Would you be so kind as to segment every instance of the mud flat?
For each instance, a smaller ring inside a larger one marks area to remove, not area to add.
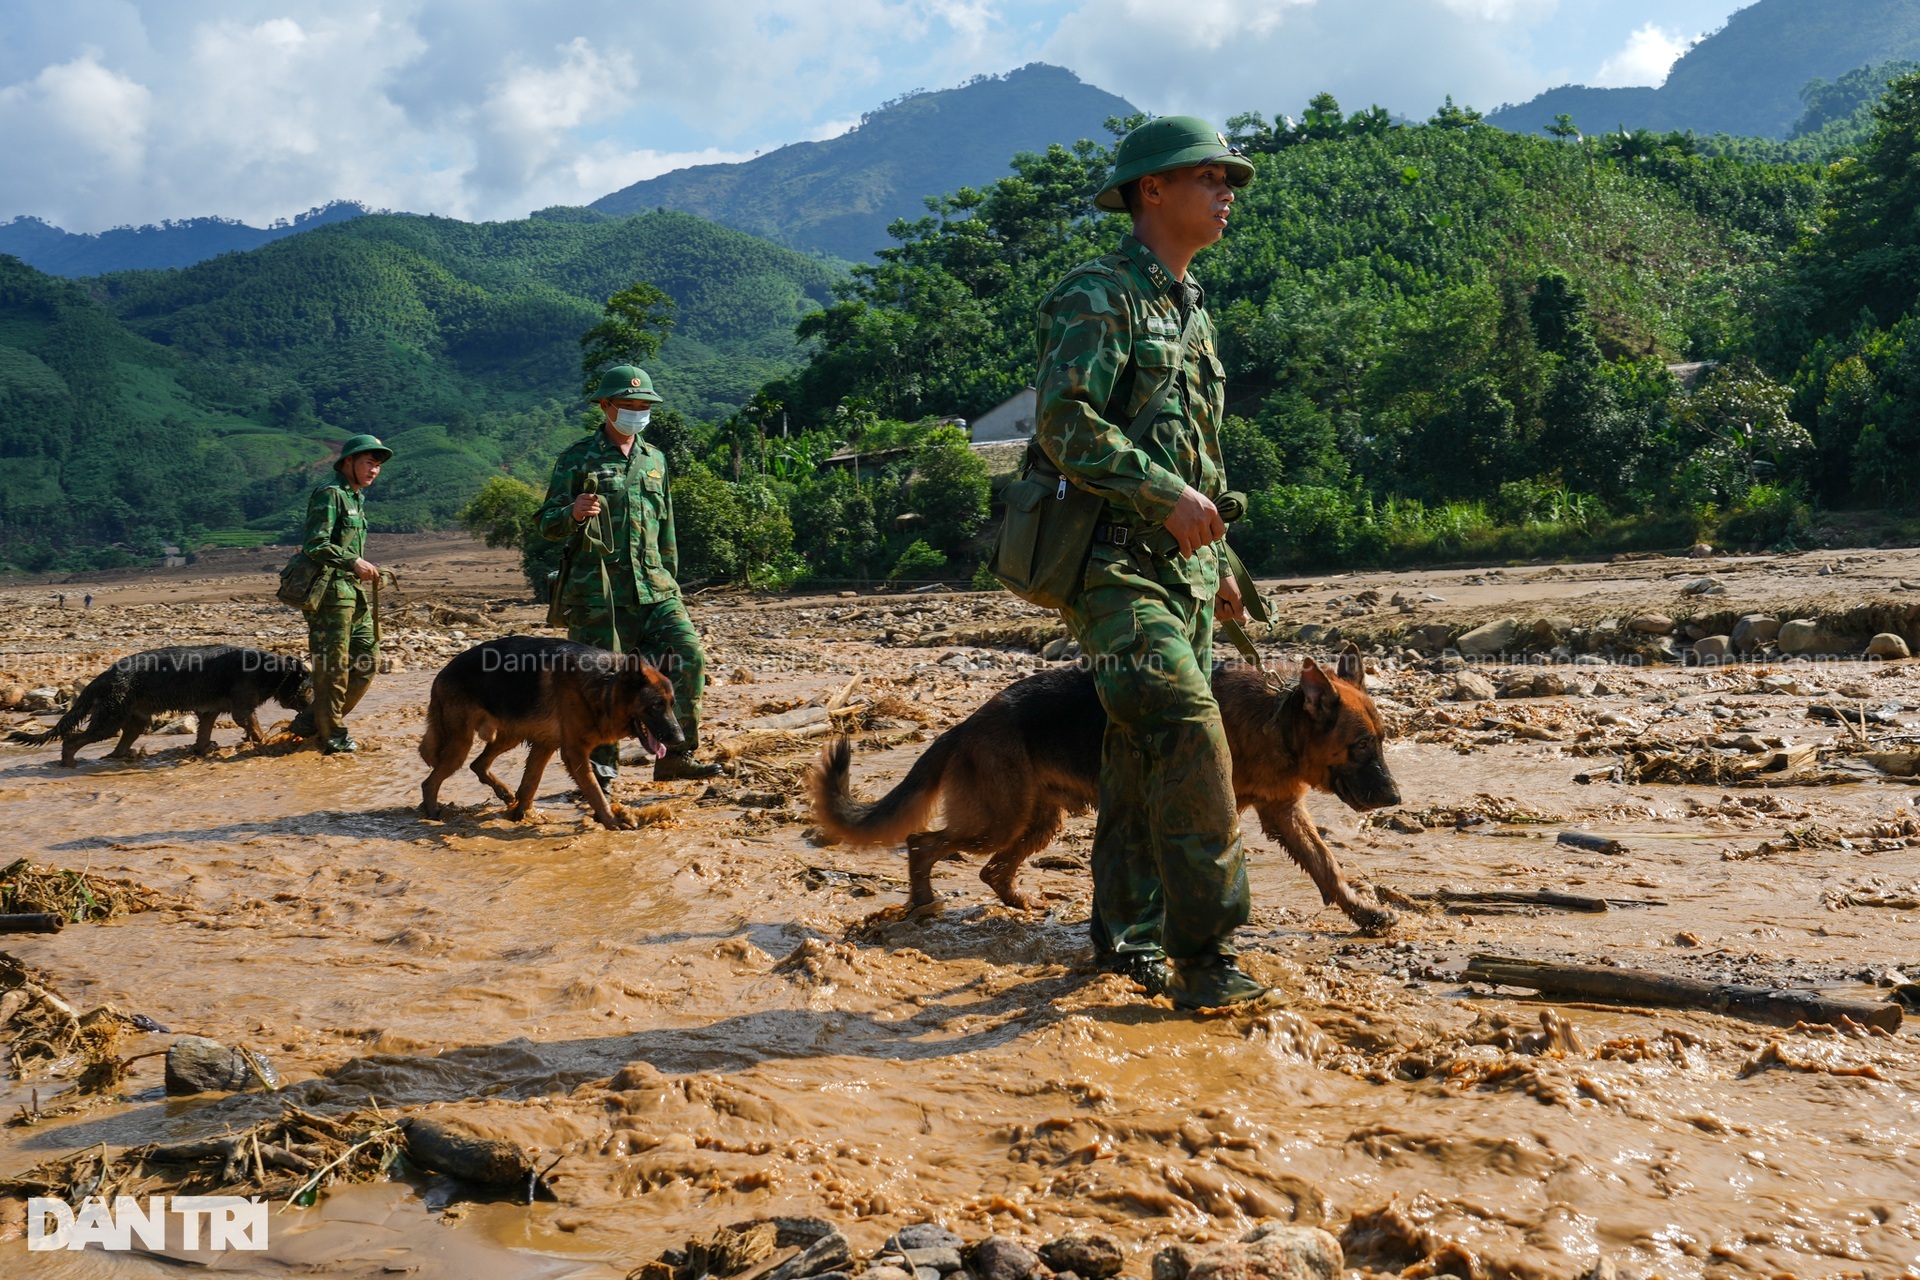
[[[1256,915],[1239,940],[1248,966],[1287,993],[1281,1008],[1193,1018],[1090,966],[1085,818],[1023,872],[1044,909],[1007,911],[963,865],[940,867],[938,913],[907,920],[902,858],[814,844],[797,782],[826,725],[856,732],[855,786],[871,793],[899,779],[929,737],[1062,648],[1048,619],[1002,596],[948,593],[777,599],[703,595],[694,602],[717,676],[707,731],[738,771],[717,786],[632,782],[619,798],[654,821],[618,834],[592,826],[554,769],[534,820],[515,825],[467,774],[448,784],[445,821],[419,818],[417,732],[433,671],[468,643],[539,624],[506,556],[445,539],[374,550],[409,567],[388,607],[389,672],[361,710],[357,758],[246,748],[225,724],[214,757],[193,758],[185,736],[149,736],[144,758],[59,768],[54,748],[0,748],[12,859],[144,885],[151,908],[0,943],[79,1011],[106,1005],[171,1028],[120,1035],[126,1059],[192,1034],[255,1051],[279,1074],[279,1089],[169,1099],[162,1056],[135,1059],[114,1087],[82,1099],[74,1059],[30,1064],[0,1084],[0,1114],[41,1113],[0,1130],[0,1179],[79,1153],[219,1137],[285,1112],[440,1120],[519,1148],[545,1176],[540,1200],[430,1174],[341,1187],[275,1219],[270,1252],[208,1260],[239,1274],[620,1277],[726,1224],[773,1217],[826,1219],[846,1234],[857,1270],[905,1225],[937,1221],[968,1243],[996,1234],[1039,1246],[1076,1231],[1111,1236],[1136,1278],[1166,1245],[1233,1242],[1264,1221],[1326,1228],[1355,1272],[1572,1278],[1604,1261],[1625,1276],[1898,1275],[1920,1264],[1920,1021],[1896,1030],[1755,1022],[1687,1008],[1604,1005],[1465,981],[1472,955],[1603,965],[1881,1002],[1920,979],[1920,844],[1915,780],[1890,767],[1920,744],[1920,668],[1909,662],[1762,660],[1715,667],[1658,662],[1631,619],[1659,612],[1682,659],[1690,620],[1721,613],[1829,620],[1920,603],[1914,553],[1362,575],[1272,584],[1286,624],[1272,652],[1325,654],[1300,629],[1337,626],[1370,647],[1404,808],[1362,819],[1326,796],[1310,802],[1351,875],[1403,913],[1391,933],[1361,937],[1266,840],[1249,839]],[[230,640],[297,651],[302,634],[258,556],[203,572],[95,584],[92,611],[43,584],[0,590],[0,684],[62,692],[115,656],[156,645]],[[17,1237],[0,1243],[6,1274],[86,1277],[179,1274],[143,1257],[28,1253]],[[1504,660],[1466,661],[1441,651],[1461,634],[1508,618],[1526,631]],[[1461,897],[1541,892],[1605,901],[1604,912]],[[1683,594],[1711,574],[1726,594]]]

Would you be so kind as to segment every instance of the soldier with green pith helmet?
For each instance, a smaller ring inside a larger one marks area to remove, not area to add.
[[[720,765],[696,760],[706,655],[681,599],[671,497],[664,453],[641,439],[659,397],[643,369],[624,364],[603,372],[591,396],[603,417],[594,433],[561,452],[536,522],[543,537],[567,544],[558,598],[569,639],[647,657],[674,683],[675,713],[685,734],[685,744],[655,763],[655,780],[700,779],[719,774]],[[617,776],[618,751],[609,745],[594,752],[593,767],[604,787]]]
[[[311,709],[298,715],[290,729],[300,736],[316,739],[325,754],[349,753],[358,749],[344,722],[370,688],[378,663],[378,632],[374,615],[379,570],[364,557],[367,528],[363,496],[393,452],[376,437],[362,433],[347,440],[333,466],[335,478],[311,491],[301,551],[322,570],[321,580],[315,584],[307,617],[314,690]]]
[[[1254,167],[1206,122],[1189,116],[1150,120],[1122,138],[1097,206],[1132,215],[1133,229],[1117,250],[1070,272],[1039,305],[1036,446],[1061,480],[1106,499],[1084,580],[1061,614],[1090,664],[1110,725],[1103,746],[1098,822],[1092,856],[1094,898],[1091,933],[1100,960],[1189,1008],[1259,1000],[1268,990],[1238,967],[1230,937],[1249,917],[1249,895],[1228,747],[1211,684],[1214,615],[1245,618],[1236,578],[1222,570],[1223,521],[1215,501],[1227,491],[1219,437],[1224,408],[1224,374],[1201,288],[1188,271],[1193,257],[1224,234],[1236,190],[1251,179]]]

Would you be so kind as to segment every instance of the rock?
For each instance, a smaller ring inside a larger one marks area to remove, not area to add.
[[[903,1245],[901,1250],[909,1266],[918,1274],[925,1269],[930,1268],[941,1275],[960,1270],[962,1261],[958,1248],[951,1246],[917,1248]]]
[[[1806,619],[1797,619],[1788,622],[1780,627],[1777,637],[1777,642],[1782,653],[1791,655],[1833,652],[1834,647],[1829,636],[1818,622]]]
[[[29,690],[16,702],[15,709],[20,711],[34,713],[48,711],[55,709],[59,696],[59,690],[52,687],[43,687]]]
[[[836,1229],[819,1237],[800,1254],[766,1273],[760,1280],[800,1280],[804,1277],[822,1276],[850,1265],[852,1260],[851,1248],[845,1236]],[[916,1270],[916,1280],[939,1280],[939,1273],[935,1271],[930,1279]],[[780,1247],[788,1247],[788,1239],[783,1231]]]
[[[149,729],[149,733],[179,736],[197,733],[198,727],[198,716],[192,713],[187,714],[167,721]]]
[[[1751,653],[1776,639],[1781,629],[1780,621],[1770,616],[1762,614],[1750,614],[1739,619],[1731,633],[1731,639],[1737,652],[1744,654]]]
[[[1026,1280],[1043,1266],[1040,1256],[1020,1242],[1006,1237],[995,1235],[986,1238],[972,1247],[967,1256],[968,1269],[980,1280]]]
[[[1533,641],[1545,646],[1554,646],[1562,643],[1573,629],[1575,624],[1571,618],[1559,616],[1536,619],[1532,624],[1531,633]]]
[[[937,1223],[918,1223],[904,1226],[886,1240],[885,1246],[888,1250],[903,1253],[911,1259],[910,1251],[930,1249],[960,1249],[964,1243],[960,1237]]]
[[[1413,628],[1408,632],[1407,641],[1410,646],[1423,652],[1437,652],[1446,648],[1452,637],[1453,629],[1449,624],[1435,623]]]
[[[1628,624],[1629,629],[1642,635],[1665,636],[1672,633],[1675,625],[1673,619],[1663,614],[1648,611],[1633,617]]]
[[[1446,695],[1446,700],[1460,702],[1490,700],[1497,696],[1495,688],[1490,680],[1473,672],[1462,672],[1457,676],[1453,690]]]
[[[1688,554],[1690,558],[1699,559],[1711,558],[1715,553],[1714,549],[1710,544],[1698,543],[1691,548]]]
[[[18,707],[27,694],[26,688],[22,685],[15,683],[0,687],[0,710],[12,710]]]
[[[1659,662],[1673,662],[1678,660],[1678,651],[1671,635],[1658,635],[1652,637],[1648,642],[1638,647],[1638,652],[1649,660]]]
[[[914,1274],[897,1266],[886,1264],[871,1265],[861,1274],[866,1280],[917,1280]]]
[[[1193,1262],[1199,1251],[1193,1246],[1182,1244],[1174,1244],[1161,1249],[1153,1258],[1151,1276],[1153,1280],[1187,1280]]]
[[[257,1082],[242,1052],[210,1038],[195,1036],[181,1036],[168,1048],[165,1059],[165,1092],[171,1096],[212,1092],[230,1092],[246,1090]]]
[[[1704,638],[1709,634],[1706,628],[1696,623],[1689,623],[1682,630],[1682,634],[1690,641],[1696,642]]]
[[[1696,597],[1727,594],[1727,588],[1717,580],[1710,576],[1692,581],[1682,588],[1682,594]]]
[[[1734,643],[1730,636],[1716,635],[1696,640],[1693,646],[1693,652],[1697,660],[1704,664],[1719,664],[1732,655],[1734,648]]]
[[[1905,659],[1911,656],[1910,648],[1902,636],[1892,633],[1881,633],[1874,636],[1867,647],[1867,656],[1885,659]]]
[[[407,1157],[417,1167],[481,1185],[527,1187],[535,1168],[524,1149],[510,1141],[483,1137],[454,1122],[422,1118],[411,1121],[406,1129]]]
[[[1523,631],[1522,624],[1515,618],[1505,618],[1476,628],[1462,635],[1453,643],[1463,655],[1480,656],[1510,652],[1514,649]]]
[[[1296,636],[1298,642],[1308,644],[1336,644],[1341,640],[1340,628],[1316,623],[1307,623],[1300,627]]]
[[[1061,636],[1047,642],[1042,648],[1040,654],[1041,658],[1046,661],[1058,661],[1068,656],[1068,650],[1073,642],[1067,637]]]
[[[1085,1280],[1104,1280],[1119,1273],[1124,1267],[1124,1256],[1117,1242],[1106,1236],[1091,1234],[1063,1236],[1043,1246],[1039,1252],[1045,1263],[1057,1272],[1071,1271]]]
[[[1189,1254],[1187,1271],[1177,1280],[1339,1280],[1344,1268],[1344,1256],[1337,1240],[1321,1228],[1267,1225],[1255,1228],[1241,1242]],[[1160,1257],[1155,1258],[1156,1280],[1160,1280]]]
[[[1552,671],[1517,675],[1509,679],[1499,688],[1498,695],[1501,699],[1557,697],[1570,695],[1582,696],[1591,691],[1591,687]]]

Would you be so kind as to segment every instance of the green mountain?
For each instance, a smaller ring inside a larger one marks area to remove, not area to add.
[[[371,211],[356,202],[338,201],[261,229],[232,219],[207,217],[112,229],[98,234],[71,233],[37,218],[22,216],[0,225],[0,254],[9,254],[46,273],[71,277],[98,275],[113,271],[183,267],[223,253],[251,250],[285,237],[365,215]]]
[[[1786,138],[1806,109],[1801,93],[1815,80],[1835,80],[1854,70],[1895,60],[1920,58],[1920,0],[1760,0],[1730,16],[1725,27],[1694,47],[1676,63],[1662,87],[1606,89],[1572,85],[1553,89],[1520,106],[1504,106],[1487,117],[1490,124],[1521,132],[1537,132],[1565,113],[1588,133],[1622,128]]]
[[[1137,109],[1123,99],[1083,83],[1066,69],[1035,63],[999,77],[980,77],[959,88],[907,96],[862,117],[860,126],[833,140],[792,144],[743,163],[696,166],[628,186],[593,203],[595,209],[620,215],[659,208],[681,210],[796,248],[861,261],[888,243],[887,228],[895,219],[924,216],[924,197],[993,181],[1005,174],[1008,156],[1087,138],[1104,139],[1106,119],[1131,115]]]
[[[393,215],[371,215],[179,270],[117,273],[76,285],[0,257],[0,558],[29,563],[45,549],[117,541],[132,549],[221,533],[236,541],[283,532],[319,464],[346,434],[372,430],[398,450],[372,514],[390,529],[443,524],[489,475],[505,472],[540,482],[555,450],[578,430],[579,334],[599,319],[604,299],[637,279],[652,282],[675,300],[675,327],[653,364],[668,404],[696,417],[723,416],[796,361],[795,321],[829,300],[836,274],[821,261],[681,213],[616,218],[586,210],[550,210],[525,221],[485,224]]]

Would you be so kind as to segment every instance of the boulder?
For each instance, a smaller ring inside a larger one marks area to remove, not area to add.
[[[1828,633],[1816,620],[1796,619],[1781,625],[1777,637],[1777,642],[1782,653],[1791,655],[1808,654],[1821,654],[1833,652],[1836,647]]]
[[[1454,687],[1446,696],[1446,700],[1459,702],[1491,700],[1497,696],[1495,686],[1487,678],[1472,672],[1462,672],[1457,676]]]
[[[52,687],[43,687],[29,690],[16,702],[15,709],[23,712],[36,713],[54,710],[59,700],[59,690]]]
[[[1654,612],[1647,612],[1634,617],[1628,622],[1629,629],[1642,635],[1663,636],[1671,634],[1675,626],[1674,620],[1666,615]]]
[[[933,1249],[960,1249],[964,1243],[960,1237],[937,1223],[915,1223],[901,1228],[885,1242],[887,1250],[905,1253],[912,1250]]]
[[[14,710],[26,696],[27,691],[24,685],[12,683],[0,687],[0,710]]]
[[[1533,640],[1542,645],[1551,646],[1562,644],[1576,627],[1572,618],[1563,616],[1553,616],[1535,620],[1532,627]]]
[[[1153,1280],[1340,1280],[1345,1261],[1338,1240],[1322,1229],[1307,1227],[1268,1225],[1255,1228],[1241,1242],[1202,1250],[1190,1245],[1177,1245],[1161,1250],[1153,1261]]]
[[[1072,1272],[1084,1280],[1105,1280],[1120,1273],[1126,1261],[1118,1243],[1109,1237],[1095,1234],[1076,1234],[1061,1237],[1042,1246],[1039,1252],[1046,1264],[1056,1272]]]
[[[455,1122],[421,1118],[410,1121],[405,1132],[409,1162],[422,1169],[482,1185],[513,1187],[524,1191],[534,1173],[534,1165],[525,1150],[511,1141],[484,1137]]]
[[[1515,618],[1505,618],[1473,629],[1462,635],[1453,644],[1463,655],[1482,656],[1512,652],[1523,633],[1522,624]]]
[[[994,1234],[979,1242],[970,1250],[967,1259],[970,1271],[981,1280],[1026,1280],[1044,1266],[1041,1257],[1019,1241]]]
[[[231,1092],[245,1090],[255,1084],[255,1076],[241,1052],[209,1037],[181,1036],[167,1050],[165,1058],[165,1092],[170,1095],[183,1095],[210,1092]]]
[[[1408,632],[1407,639],[1409,645],[1424,652],[1436,652],[1446,648],[1452,637],[1453,629],[1449,624],[1435,623],[1413,628]]]
[[[1297,642],[1305,644],[1323,644],[1330,645],[1337,644],[1341,639],[1341,633],[1338,627],[1315,623],[1301,625],[1296,636]]]
[[[1699,559],[1711,558],[1715,553],[1714,549],[1710,544],[1698,543],[1693,546],[1688,553],[1690,558]]]
[[[1695,596],[1723,595],[1727,593],[1727,588],[1715,578],[1705,577],[1688,583],[1682,590],[1682,595]]]
[[[1885,659],[1906,659],[1912,655],[1906,640],[1902,636],[1892,633],[1881,633],[1874,636],[1867,647],[1867,656]]]
[[[936,1275],[944,1275],[961,1270],[962,1262],[959,1250],[951,1246],[917,1248],[905,1246],[901,1252],[917,1277],[929,1269]]]
[[[1750,614],[1740,618],[1730,634],[1735,650],[1742,654],[1751,653],[1776,639],[1781,629],[1780,621],[1770,616],[1762,614]]]
[[[1716,665],[1726,660],[1733,654],[1734,646],[1731,636],[1718,635],[1701,638],[1695,641],[1693,650],[1696,660],[1703,664]]]

